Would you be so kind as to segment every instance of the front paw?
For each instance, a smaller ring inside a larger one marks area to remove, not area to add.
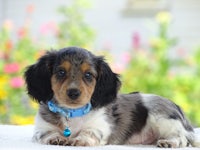
[[[74,146],[95,146],[99,145],[97,141],[95,140],[97,139],[91,139],[93,138],[89,137],[77,136],[79,137],[73,138],[69,140],[67,145]]]
[[[50,132],[43,132],[45,133],[37,132],[36,133],[33,137],[33,141],[36,142],[38,142],[42,144],[55,145],[67,145],[68,139],[69,138],[66,138],[63,136],[58,132],[48,131]]]
[[[101,133],[95,130],[86,130],[81,132],[77,135],[78,136],[74,138],[70,138],[68,142],[68,145],[75,146],[97,146],[101,145],[100,143],[101,139],[101,135],[98,134]]]
[[[70,139],[68,142],[68,145],[73,146],[92,146],[90,142],[85,139],[77,138],[72,138],[74,139]]]
[[[68,141],[65,137],[61,136],[58,136],[50,138],[47,140],[47,144],[52,145],[65,145],[63,146],[68,145]]]
[[[177,143],[176,143],[172,141],[161,139],[163,140],[158,140],[157,145],[157,147],[164,148],[177,148],[178,147]]]

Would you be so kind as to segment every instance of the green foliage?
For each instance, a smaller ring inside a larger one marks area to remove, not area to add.
[[[123,85],[121,91],[124,92],[140,91],[146,93],[152,93],[160,95],[167,97],[172,100],[176,103],[181,106],[186,114],[195,125],[200,125],[200,118],[199,120],[200,112],[199,108],[200,104],[200,80],[199,75],[200,71],[200,49],[197,49],[196,53],[192,56],[188,56],[187,58],[175,59],[171,59],[169,54],[169,50],[174,47],[174,46],[177,41],[175,38],[169,38],[168,33],[169,22],[159,22],[159,26],[158,35],[154,38],[150,40],[151,45],[149,49],[135,49],[131,50],[130,55],[131,59],[122,75],[122,80]],[[179,69],[182,68],[182,70]]]
[[[89,1],[79,0],[75,0],[70,7],[63,6],[58,9],[59,12],[63,18],[62,22],[59,25],[59,31],[57,37],[58,42],[59,46],[63,47],[70,46],[90,47],[93,43],[94,39],[94,33],[93,29],[89,26],[87,24],[84,20],[83,14],[88,6],[89,8],[89,3],[86,3]]]

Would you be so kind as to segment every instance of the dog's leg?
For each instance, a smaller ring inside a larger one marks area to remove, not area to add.
[[[62,133],[62,131],[59,127],[52,124],[46,121],[42,118],[40,113],[39,112],[36,116],[35,120],[35,124],[34,135],[32,139],[35,142],[41,143],[41,144],[58,145],[67,145],[68,138],[64,137]]]
[[[163,147],[167,148],[172,147],[172,148],[185,147],[189,145],[190,140],[190,136],[192,136],[193,132],[188,131],[183,127],[182,123],[178,120],[174,119],[161,118],[157,120],[155,125],[156,125],[157,130],[159,137],[158,141],[157,142],[157,146],[159,147]]]
[[[157,141],[157,145],[158,147],[171,148],[185,147],[190,143],[188,143],[186,138],[183,136],[181,137],[174,137],[165,139],[161,139]]]
[[[33,137],[33,141],[34,141],[38,142],[42,144],[55,145],[67,145],[68,143],[67,141],[69,140],[63,136],[58,132],[57,131],[53,131],[41,132],[39,131],[35,133]]]
[[[103,139],[102,138],[103,136],[101,131],[97,129],[88,129],[83,130],[74,138],[69,139],[69,141],[68,145],[75,146],[94,146],[103,145],[101,144]]]

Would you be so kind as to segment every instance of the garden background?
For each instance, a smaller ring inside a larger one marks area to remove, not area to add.
[[[0,124],[33,124],[35,115],[38,105],[27,96],[23,76],[24,71],[27,66],[33,63],[48,50],[53,49],[57,49],[69,46],[79,46],[90,50],[97,55],[104,55],[114,71],[121,74],[122,86],[120,92],[127,93],[134,91],[140,91],[146,93],[155,93],[169,98],[182,107],[187,116],[196,127],[200,125],[200,48],[199,42],[194,47],[186,49],[179,46],[179,38],[169,31],[174,22],[172,13],[166,9],[162,9],[151,14],[151,18],[150,27],[154,27],[155,31],[151,36],[143,38],[138,30],[131,32],[129,48],[121,50],[120,54],[114,50],[109,42],[105,43],[101,48],[96,48],[95,40],[98,39],[99,33],[91,25],[87,24],[84,14],[88,10],[93,8],[92,1],[75,0],[67,4],[59,7],[55,11],[58,16],[62,18],[59,22],[48,22],[42,25],[38,30],[40,36],[36,36],[31,32],[35,24],[31,21],[33,15],[37,10],[34,4],[30,3],[24,9],[26,14],[24,18],[24,24],[20,26],[16,26],[12,19],[6,18],[1,25],[0,30]],[[145,38],[145,46],[141,41]],[[102,22],[105,26],[107,22]],[[113,34],[108,31],[108,34]]]

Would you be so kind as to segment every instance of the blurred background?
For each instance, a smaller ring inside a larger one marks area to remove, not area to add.
[[[87,49],[98,55],[104,55],[114,72],[121,74],[122,86],[120,92],[126,93],[134,91],[138,91],[158,94],[168,98],[180,105],[194,126],[200,126],[200,30],[200,0],[194,0],[114,0],[50,0],[52,1],[44,0],[22,0],[18,1],[14,0],[0,0],[0,124],[33,124],[38,105],[34,102],[30,100],[26,93],[23,75],[26,67],[34,62],[48,50],[54,49],[58,49],[69,46],[79,46]]]

